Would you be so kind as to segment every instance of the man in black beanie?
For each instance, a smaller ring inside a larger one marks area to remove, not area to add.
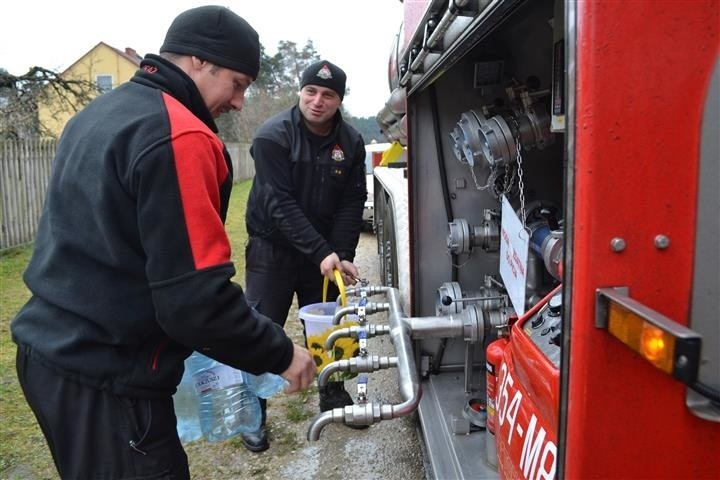
[[[328,298],[333,302],[338,294],[333,270],[339,271],[345,284],[355,284],[359,273],[353,262],[362,226],[362,215],[367,193],[364,161],[365,155],[364,141],[360,134],[341,117],[340,108],[345,92],[346,74],[336,65],[324,59],[307,67],[302,74],[298,104],[266,121],[257,131],[251,147],[256,172],[247,205],[246,224],[249,237],[246,253],[246,290],[248,301],[279,325],[284,326],[294,294],[300,307],[322,301],[323,278],[329,279],[331,287]],[[341,381],[331,382],[320,390],[320,407],[322,411],[351,405],[353,401]],[[264,424],[259,431],[243,435],[244,445],[251,451],[263,451],[269,447]]]
[[[260,52],[258,35],[248,23],[225,7],[207,6],[183,12],[171,25],[159,55],[146,55],[133,79],[92,101],[67,124],[57,148],[33,255],[23,278],[33,295],[11,323],[12,337],[18,347],[16,363],[19,382],[47,440],[61,479],[190,478],[187,457],[178,436],[172,396],[183,374],[183,361],[195,350],[229,366],[257,374],[273,371],[288,380],[287,394],[309,386],[315,377],[315,365],[307,349],[293,344],[282,328],[250,307],[241,288],[230,280],[236,274],[224,225],[232,183],[231,162],[214,121],[221,113],[242,107],[246,90],[258,74]]]

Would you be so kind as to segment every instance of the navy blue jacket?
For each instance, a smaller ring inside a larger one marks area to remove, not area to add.
[[[343,120],[339,111],[335,114],[333,131],[326,137],[318,137],[309,132],[303,122],[298,105],[267,120],[257,131],[251,147],[256,172],[247,205],[246,224],[249,235],[262,237],[282,246],[293,247],[305,255],[318,266],[325,257],[335,251],[342,260],[353,261],[362,225],[362,214],[367,194],[365,171],[365,151],[363,139],[357,131]]]
[[[150,398],[172,394],[181,377],[184,359],[195,349],[228,365],[255,373],[285,371],[292,360],[293,344],[279,327],[249,307],[241,288],[230,280],[236,274],[224,225],[232,182],[231,164],[214,122],[191,78],[171,63],[149,54],[132,80],[93,101],[68,123],[59,141],[33,256],[23,278],[33,295],[11,324],[14,342],[29,350],[34,358],[63,375],[117,393]]]

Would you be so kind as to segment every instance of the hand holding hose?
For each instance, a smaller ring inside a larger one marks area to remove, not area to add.
[[[344,285],[356,285],[356,279],[360,276],[356,266],[352,262],[345,260],[341,261],[336,253],[331,253],[321,262],[320,267],[321,274],[327,279],[337,284],[337,283],[334,271],[336,270],[340,272]]]
[[[359,272],[356,266],[351,262],[346,260],[342,260],[341,264],[343,268],[340,270],[343,281],[345,285],[355,285],[359,276]]]

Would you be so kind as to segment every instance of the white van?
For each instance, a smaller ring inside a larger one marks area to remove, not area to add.
[[[374,214],[374,196],[373,155],[374,153],[380,154],[390,148],[391,143],[373,143],[365,145],[366,155],[365,159],[366,177],[366,182],[368,194],[365,204],[362,218],[364,227],[370,230],[373,230]]]

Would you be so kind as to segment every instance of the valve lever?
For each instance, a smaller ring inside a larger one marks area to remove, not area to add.
[[[368,379],[366,375],[362,375],[358,377],[357,384],[357,404],[364,404],[368,402],[368,396],[367,385]]]
[[[364,357],[368,356],[367,341],[367,327],[361,327],[358,333],[359,356]]]

